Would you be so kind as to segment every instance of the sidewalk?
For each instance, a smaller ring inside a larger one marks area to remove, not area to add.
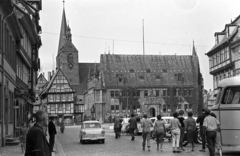
[[[24,156],[24,155],[21,150],[21,146],[19,145],[15,145],[17,146],[10,146],[0,147],[0,156]],[[52,156],[55,156],[55,152],[52,152]]]

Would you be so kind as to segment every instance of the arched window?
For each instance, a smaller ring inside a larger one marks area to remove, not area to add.
[[[67,61],[68,59],[68,63],[73,63],[73,55],[72,54],[68,54]]]

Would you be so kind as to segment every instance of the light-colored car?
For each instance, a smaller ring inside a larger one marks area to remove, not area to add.
[[[105,143],[105,131],[101,126],[100,122],[95,120],[93,121],[84,121],[81,125],[81,127],[79,135],[80,141],[81,143],[85,143],[85,141],[102,141],[100,142]]]

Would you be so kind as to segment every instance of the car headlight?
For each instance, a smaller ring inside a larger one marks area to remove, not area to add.
[[[85,131],[81,131],[82,136],[85,136],[86,134],[86,132]]]

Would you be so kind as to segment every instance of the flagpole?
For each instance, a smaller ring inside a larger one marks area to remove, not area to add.
[[[142,23],[143,31],[143,55],[145,55],[145,51],[144,38],[144,19],[142,19]]]

